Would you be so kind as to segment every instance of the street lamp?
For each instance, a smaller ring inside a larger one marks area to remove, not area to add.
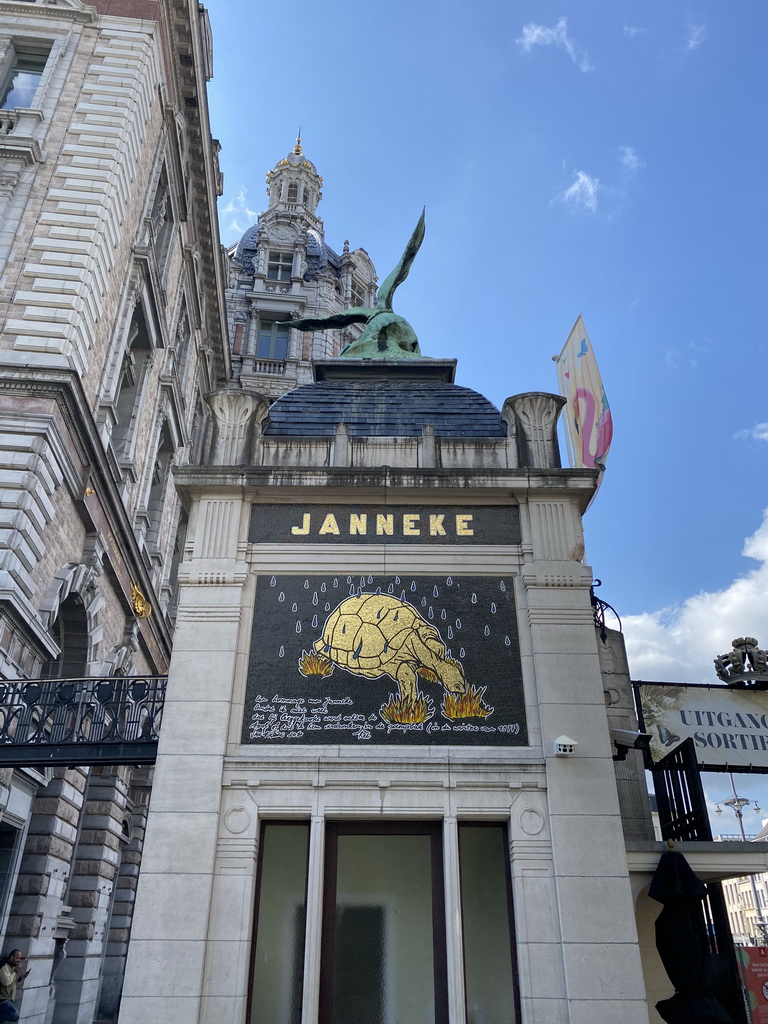
[[[732,797],[721,802],[733,811],[737,818],[742,841],[747,841],[743,823],[743,811],[751,802],[748,798],[739,796],[736,791],[733,773],[728,772],[732,790]],[[749,875],[756,915],[756,926],[760,933],[760,938],[763,945],[768,944],[768,925],[763,918],[763,910],[759,903],[758,892],[754,875]],[[756,814],[762,813],[757,800],[755,800],[753,809]],[[723,813],[720,803],[716,803],[715,812],[719,815]]]

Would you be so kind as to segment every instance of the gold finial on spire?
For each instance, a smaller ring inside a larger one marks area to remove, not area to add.
[[[301,126],[299,126],[295,145],[293,151],[294,155],[302,155],[301,134]]]

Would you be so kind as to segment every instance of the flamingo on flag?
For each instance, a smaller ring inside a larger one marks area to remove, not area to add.
[[[601,473],[598,484],[604,471],[613,433],[612,417],[592,347],[580,314],[559,356],[552,357],[556,364],[560,393],[567,401],[565,411],[572,464],[580,468],[597,468]]]

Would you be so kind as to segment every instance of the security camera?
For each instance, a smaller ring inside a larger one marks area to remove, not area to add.
[[[562,735],[553,740],[553,745],[555,756],[560,757],[568,757],[573,755],[578,744],[579,743],[566,735]]]
[[[625,760],[629,749],[649,749],[652,738],[650,734],[637,731],[611,728],[611,737],[617,752],[612,759],[616,761],[621,761]]]

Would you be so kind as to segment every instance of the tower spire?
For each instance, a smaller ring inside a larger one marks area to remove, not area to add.
[[[293,151],[295,155],[302,155],[301,134],[301,126],[299,126],[295,145]]]

